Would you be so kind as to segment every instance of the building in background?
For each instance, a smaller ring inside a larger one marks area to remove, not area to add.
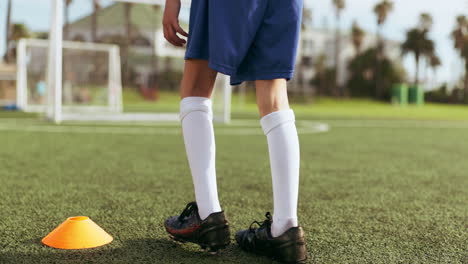
[[[302,32],[298,56],[298,64],[303,60],[307,61],[304,65],[299,65],[295,80],[295,84],[291,88],[297,92],[303,89],[308,89],[304,93],[312,93],[315,88],[310,85],[305,85],[308,87],[303,87],[303,85],[297,85],[298,77],[303,78],[300,83],[310,84],[316,73],[316,63],[321,57],[325,59],[324,63],[326,67],[331,68],[335,66],[334,58],[335,48],[334,50],[335,40],[335,36],[333,31],[327,29],[309,28]],[[340,54],[338,83],[345,86],[349,76],[348,64],[356,55],[356,51],[353,45],[350,33],[342,33],[341,38],[341,45]],[[385,40],[385,53],[388,58],[395,62],[402,62],[401,49],[400,50],[401,43],[390,40]],[[377,36],[373,34],[366,34],[363,40],[361,50],[363,51],[376,46],[377,40]]]
[[[5,106],[14,105],[16,102],[16,69],[15,65],[10,64],[6,64],[0,63],[0,106]]]

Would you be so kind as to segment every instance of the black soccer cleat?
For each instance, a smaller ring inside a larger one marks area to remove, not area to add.
[[[273,238],[271,234],[271,226],[272,222],[271,215],[268,211],[266,215],[266,220],[262,222],[254,221],[248,229],[237,232],[235,237],[239,246],[245,251],[260,255],[271,257],[275,260],[284,263],[305,263],[307,259],[307,253],[306,244],[302,227],[294,227],[289,229],[284,233],[281,236]],[[258,224],[260,228],[253,228],[253,224]]]
[[[180,216],[173,216],[166,220],[164,224],[167,231],[174,240],[181,242],[191,242],[200,245],[202,249],[206,249],[211,253],[216,253],[218,250],[226,248],[230,243],[230,231],[229,224],[223,212],[213,213],[208,216],[205,220],[201,220],[198,213],[198,207],[196,202],[190,202],[186,207]]]

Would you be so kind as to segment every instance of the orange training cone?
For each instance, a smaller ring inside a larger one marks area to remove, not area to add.
[[[77,216],[75,217],[71,217],[64,221],[64,222],[42,239],[42,243],[48,246],[61,249],[81,249],[98,247],[109,243],[114,239],[106,232],[89,218],[85,216]]]

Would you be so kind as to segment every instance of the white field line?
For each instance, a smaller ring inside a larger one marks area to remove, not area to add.
[[[463,129],[468,128],[468,121],[423,121],[401,120],[329,120],[322,122],[317,122],[305,120],[297,120],[296,123],[299,129],[303,126],[307,130],[312,127],[312,129],[322,131],[328,131],[329,127],[346,128],[346,127],[355,128],[432,128]],[[99,127],[115,127],[113,126],[122,127],[128,126],[151,127],[157,128],[164,127],[175,127],[179,126],[179,122],[103,122],[85,122],[86,125],[93,125]],[[233,120],[225,129],[237,128],[245,128],[249,127],[251,128],[260,129],[260,124],[259,120],[243,119]],[[83,122],[65,122],[66,125],[73,126],[83,126]],[[39,121],[35,120],[35,124],[44,124]],[[0,121],[4,121],[1,118]]]
[[[140,128],[130,128],[108,127],[72,126],[60,126],[38,125],[0,125],[0,131],[28,132],[60,133],[85,134],[111,134],[134,135],[143,135],[166,134],[179,134],[181,129],[161,128],[156,129]]]
[[[396,120],[398,121],[390,120],[333,120],[327,122],[331,127],[342,128],[405,128],[419,128],[442,129],[468,129],[468,122],[464,121],[414,121]]]
[[[0,131],[31,132],[56,133],[93,134],[109,134],[132,135],[156,135],[160,134],[171,135],[181,134],[181,130],[177,122],[161,123],[132,124],[120,123],[100,125],[87,123],[87,125],[80,125],[80,123],[76,123],[60,126],[50,125],[36,120],[14,119],[5,120],[0,118]],[[302,120],[296,122],[300,134],[304,134],[321,133],[329,131],[330,127],[341,128],[409,128],[416,129],[421,128],[444,129],[468,129],[468,122],[462,121],[430,121],[374,120],[331,120],[326,122],[329,124]],[[261,135],[262,133],[258,120],[236,120],[227,126],[220,126],[215,128],[216,134],[221,135]]]
[[[181,134],[181,128],[174,123],[168,128],[169,124],[165,124],[161,127],[157,126],[150,127],[132,126],[89,126],[69,125],[61,126],[34,124],[8,123],[0,123],[0,131],[29,132],[58,133],[92,134],[103,134],[140,135],[156,135],[160,134],[171,135]],[[241,126],[237,125],[231,126],[216,127],[215,130],[217,135],[261,135],[262,131],[258,122],[250,122],[250,128],[247,122]],[[307,121],[301,121],[298,125],[298,130],[300,134],[322,133],[326,132],[330,129],[327,124],[318,123]],[[256,127],[253,127],[254,123]]]

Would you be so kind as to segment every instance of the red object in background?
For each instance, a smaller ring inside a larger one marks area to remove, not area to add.
[[[155,101],[159,100],[159,88],[157,84],[157,75],[153,74],[149,76],[148,75],[145,81],[140,85],[140,92],[144,99],[150,101]]]
[[[155,101],[159,100],[159,90],[156,86],[152,87],[149,87],[142,85],[140,87],[140,92],[144,99],[150,101]]]

